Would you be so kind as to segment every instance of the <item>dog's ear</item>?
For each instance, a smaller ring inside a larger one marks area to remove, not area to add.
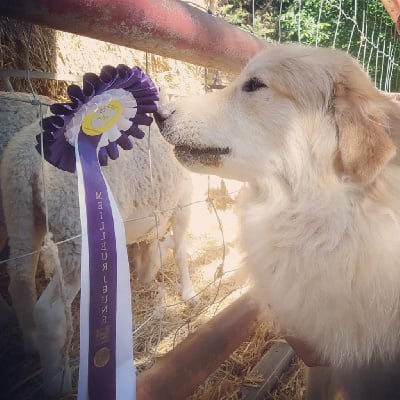
[[[346,80],[335,85],[334,106],[335,118],[338,130],[339,154],[344,174],[351,176],[354,181],[364,185],[371,183],[377,176],[385,165],[393,158],[396,152],[396,147],[389,134],[391,128],[390,115],[390,100],[384,95],[377,91],[370,81],[364,76],[354,76],[352,81],[350,73]],[[358,74],[363,73],[359,69]]]

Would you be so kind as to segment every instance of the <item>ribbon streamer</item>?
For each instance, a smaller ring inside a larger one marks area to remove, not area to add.
[[[127,150],[134,147],[129,137],[143,138],[144,134],[137,124],[150,125],[152,119],[145,114],[156,110],[157,91],[152,81],[137,67],[131,69],[123,65],[115,67],[104,66],[99,76],[85,73],[83,89],[75,85],[69,86],[67,92],[72,102],[52,105],[51,110],[55,115],[43,120],[43,146],[45,159],[58,168],[77,173],[82,237],[81,266],[80,349],[78,400],[118,400],[135,399],[136,385],[133,357],[132,322],[130,279],[123,222],[114,199],[100,167],[107,164],[108,158],[117,159],[119,152],[117,144]],[[40,153],[42,139],[38,135],[36,147]]]
[[[81,271],[82,292],[90,293],[90,296],[82,296],[81,307],[81,364],[79,372],[79,399],[135,399],[135,374],[133,362],[131,308],[128,259],[126,253],[125,234],[122,220],[97,161],[98,146],[96,147],[97,136],[91,137],[80,133],[76,150],[80,205],[82,228],[87,230],[82,232],[87,239],[82,245],[82,258],[89,261],[82,263]],[[112,295],[118,292],[118,296]]]

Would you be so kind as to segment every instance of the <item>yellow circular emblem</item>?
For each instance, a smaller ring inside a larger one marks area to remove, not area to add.
[[[114,125],[118,121],[122,114],[122,106],[120,102],[116,100],[112,100],[109,104],[101,106],[93,113],[86,114],[83,119],[82,124],[82,128],[83,132],[90,136],[95,136],[100,135],[106,131]]]

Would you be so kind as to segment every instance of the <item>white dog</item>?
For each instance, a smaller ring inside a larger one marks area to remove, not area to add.
[[[400,139],[400,107],[374,87],[367,75],[349,55],[340,51],[289,45],[271,47],[254,58],[232,85],[221,91],[162,107],[157,118],[165,138],[174,145],[177,158],[190,170],[250,182],[241,209],[241,220],[243,243],[262,309],[275,316],[284,334],[294,336],[311,345],[322,360],[338,367],[360,365],[374,359],[386,359],[400,351],[400,161],[396,151]]]

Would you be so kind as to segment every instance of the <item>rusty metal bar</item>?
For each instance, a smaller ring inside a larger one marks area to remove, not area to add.
[[[283,373],[287,370],[295,354],[290,345],[284,342],[278,342],[273,345],[250,372],[250,376],[262,377],[263,379],[258,386],[245,386],[241,388],[242,398],[244,400],[254,400],[271,399],[268,395],[274,389]]]
[[[4,79],[11,77],[26,78],[28,72],[31,79],[36,79],[59,80],[63,81],[78,82],[82,82],[83,75],[78,75],[58,73],[39,71],[31,71],[15,69],[0,69],[0,78]]]
[[[226,360],[229,356],[250,334],[254,332],[258,322],[258,309],[255,302],[250,295],[246,294],[232,304],[207,323],[200,327],[197,331],[182,342],[174,349],[161,358],[148,370],[140,374],[137,381],[137,400],[184,400],[213,372]]]
[[[382,3],[386,10],[390,16],[396,27],[397,32],[400,34],[400,0],[381,0]]]
[[[262,40],[194,7],[177,0],[65,0],[61,1],[47,0],[14,0],[0,2],[0,15],[6,16],[36,24],[85,36],[185,61],[190,63],[212,67],[229,72],[238,72],[252,56],[267,46],[267,42]]]

